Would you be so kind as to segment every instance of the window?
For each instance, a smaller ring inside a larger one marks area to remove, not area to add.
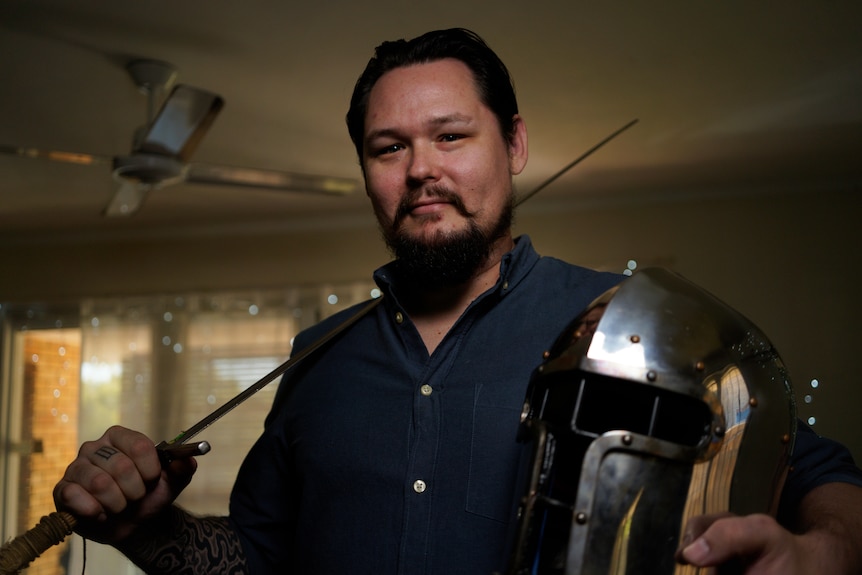
[[[54,510],[51,491],[83,440],[96,439],[110,425],[118,424],[144,432],[156,442],[176,436],[288,359],[294,335],[330,314],[371,297],[372,284],[357,284],[260,292],[213,294],[189,294],[143,298],[95,299],[82,302],[72,310],[37,306],[1,306],[2,330],[0,433],[5,447],[0,456],[2,483],[0,538],[5,541],[29,529],[44,515]],[[212,453],[199,458],[199,467],[194,480],[177,501],[195,514],[226,514],[229,493],[242,458],[260,433],[278,384],[273,382],[200,435],[212,445]],[[48,575],[81,572],[81,545],[76,535],[45,553],[28,570],[28,574]],[[99,572],[141,573],[111,548],[91,543],[87,547],[88,565],[99,565]]]

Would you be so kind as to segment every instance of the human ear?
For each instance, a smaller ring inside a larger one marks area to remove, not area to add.
[[[513,118],[513,131],[508,143],[510,163],[510,171],[512,175],[519,175],[526,165],[528,157],[528,146],[526,125],[522,117],[516,114]]]

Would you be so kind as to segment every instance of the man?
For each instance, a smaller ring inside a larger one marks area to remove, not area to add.
[[[505,567],[508,523],[513,520],[514,483],[521,446],[514,440],[529,375],[560,331],[595,297],[620,280],[618,276],[593,272],[536,254],[527,237],[512,238],[513,178],[527,162],[527,134],[505,66],[479,38],[465,30],[447,30],[380,46],[356,86],[347,118],[374,211],[395,260],[374,274],[385,297],[379,306],[283,380],[263,434],[240,469],[228,518],[195,518],[170,504],[194,474],[194,460],[179,460],[162,470],[150,439],[129,430],[113,427],[98,441],[86,443],[55,489],[56,505],[80,518],[80,534],[114,545],[151,573],[243,572],[260,573],[490,573]],[[793,533],[767,516],[705,518],[693,523],[679,559],[704,566],[741,558],[754,573],[853,573],[862,566],[856,541],[862,532],[862,481],[852,464],[840,464],[807,433],[793,473],[782,510]],[[349,310],[296,337],[299,350],[355,310]],[[828,444],[840,460],[847,452]]]

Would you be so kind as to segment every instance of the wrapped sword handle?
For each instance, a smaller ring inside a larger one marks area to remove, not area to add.
[[[16,575],[51,547],[60,543],[73,532],[77,522],[74,516],[66,512],[53,512],[43,517],[38,524],[29,530],[6,543],[0,549],[0,575]],[[162,442],[156,446],[163,466],[174,460],[193,456],[206,454],[212,448],[206,440],[193,443],[186,444]]]
[[[0,575],[15,575],[25,568],[45,551],[63,541],[73,530],[78,522],[71,514],[64,512],[53,512],[43,517],[37,525],[28,531],[4,544],[0,549]]]

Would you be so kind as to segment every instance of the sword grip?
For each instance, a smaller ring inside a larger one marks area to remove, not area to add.
[[[67,512],[53,512],[43,517],[38,524],[23,534],[13,539],[0,547],[0,575],[14,575],[18,573],[48,549],[64,540],[73,530],[77,523],[76,519]]]
[[[155,446],[156,447],[163,466],[167,465],[174,460],[207,454],[211,449],[210,444],[206,441],[202,441],[186,444],[170,444],[164,441]]]

